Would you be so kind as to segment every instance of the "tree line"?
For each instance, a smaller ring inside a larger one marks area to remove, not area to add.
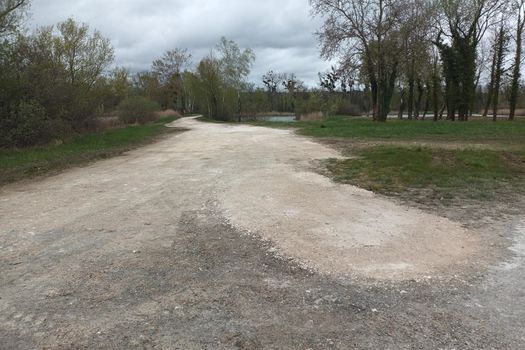
[[[40,27],[27,35],[22,29],[29,4],[28,0],[0,0],[0,147],[23,147],[62,141],[72,135],[101,129],[111,117],[117,117],[121,123],[145,123],[154,118],[154,111],[172,109],[183,114],[200,113],[214,119],[237,120],[264,112],[274,111],[291,113],[330,110],[336,113],[348,93],[316,89],[309,90],[295,74],[270,71],[261,78],[260,87],[246,81],[255,60],[255,54],[250,48],[242,49],[233,41],[223,37],[208,55],[195,64],[189,51],[180,47],[169,50],[153,61],[149,70],[134,73],[124,67],[114,67],[114,49],[109,40],[86,24],[69,19],[52,26]],[[356,91],[355,101],[363,100]]]
[[[144,123],[154,118],[154,112],[161,109],[172,109],[183,114],[199,113],[215,119],[240,120],[265,112],[282,112],[304,115],[311,113],[358,115],[370,113],[376,121],[386,121],[393,107],[397,107],[399,118],[424,119],[430,113],[435,120],[443,119],[467,121],[473,113],[492,114],[496,121],[499,106],[505,102],[509,109],[509,119],[513,120],[523,92],[521,77],[523,32],[525,25],[525,0],[310,0],[313,15],[324,17],[324,24],[317,33],[323,58],[338,61],[329,71],[319,73],[319,86],[310,88],[292,72],[269,71],[256,82],[249,82],[248,77],[255,60],[255,53],[249,48],[242,49],[233,41],[223,37],[207,56],[194,63],[190,52],[182,47],[169,50],[153,61],[149,70],[135,73],[123,67],[114,67],[114,50],[109,39],[87,25],[68,19],[53,26],[41,27],[28,34],[22,30],[29,4],[29,0],[0,0],[0,147],[22,147],[61,141],[71,135],[101,129],[101,121],[116,117],[123,123]]]
[[[520,85],[522,58],[522,46],[525,17],[525,0],[310,0],[313,15],[323,18],[324,22],[317,34],[321,47],[321,54],[325,59],[338,59],[338,70],[344,75],[353,74],[369,93],[374,120],[385,122],[391,110],[394,95],[399,95],[399,116],[403,117],[406,109],[409,119],[418,117],[421,110],[432,109],[434,119],[439,120],[446,112],[446,119],[466,121],[477,109],[483,75],[488,73],[488,87],[483,95],[485,102],[484,115],[492,108],[493,117],[496,121],[501,93],[504,88],[508,97],[509,119],[515,118],[519,92],[523,89]]]

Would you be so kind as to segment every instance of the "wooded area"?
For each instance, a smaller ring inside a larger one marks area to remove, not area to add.
[[[284,112],[302,115],[315,112],[327,115],[371,115],[375,121],[385,121],[394,113],[401,119],[425,119],[430,114],[434,120],[466,121],[474,115],[515,120],[518,108],[525,108],[524,85],[521,78],[523,33],[525,22],[525,0],[451,0],[311,0],[312,15],[325,21],[317,33],[323,58],[337,63],[327,72],[319,72],[319,86],[309,87],[292,72],[277,72],[270,70],[257,82],[247,81],[256,54],[250,48],[242,49],[232,40],[223,37],[208,55],[195,64],[188,49],[176,48],[165,53],[153,62],[149,71],[135,72],[114,65],[114,50],[109,40],[86,24],[69,19],[54,26],[39,28],[28,35],[22,30],[29,5],[29,0],[0,0],[0,147],[8,148],[60,142],[69,135],[101,129],[110,120],[118,119],[122,123],[144,123],[153,119],[155,110],[172,109],[184,114],[201,113],[213,119],[237,120],[263,113]]]
[[[446,119],[465,121],[474,113],[479,112],[480,100],[485,100],[487,105],[493,108],[494,121],[502,104],[499,97],[502,92],[508,97],[509,120],[514,118],[518,102],[524,14],[525,2],[521,0],[506,1],[496,0],[468,0],[464,1],[422,0],[392,1],[388,0],[312,0],[313,13],[324,18],[325,22],[318,34],[323,57],[329,59],[339,59],[341,74],[350,74],[370,92],[375,120],[385,121],[390,111],[395,93],[400,93],[399,116],[403,116],[404,109],[408,108],[408,119],[419,118],[419,112],[432,106],[435,120],[441,119],[446,108]],[[490,70],[488,87],[482,82]]]

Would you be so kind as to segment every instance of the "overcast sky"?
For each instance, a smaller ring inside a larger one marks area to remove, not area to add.
[[[235,41],[243,48],[250,47],[255,51],[257,58],[250,77],[251,81],[260,84],[261,76],[270,69],[280,72],[294,73],[310,85],[317,84],[317,73],[328,69],[330,64],[319,58],[318,46],[313,35],[321,22],[310,17],[308,0],[162,0],[156,1],[138,0],[32,0],[31,17],[31,27],[54,24],[71,17],[101,31],[103,35],[111,39],[116,55],[116,64],[137,71],[149,69],[152,61],[160,56],[167,50],[174,48],[187,48],[192,53],[195,64],[213,48],[222,36]]]

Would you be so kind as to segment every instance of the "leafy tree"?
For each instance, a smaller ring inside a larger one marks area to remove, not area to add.
[[[503,2],[499,0],[438,0],[436,24],[440,26],[440,32],[437,39],[434,43],[440,49],[443,64],[446,88],[446,99],[449,119],[455,120],[456,110],[460,121],[467,121],[475,99],[476,76],[477,48],[487,29],[493,25],[495,15],[501,10]]]
[[[66,71],[67,69],[69,82],[73,86],[80,86],[86,89],[90,89],[101,76],[104,71],[114,59],[114,51],[109,40],[103,37],[101,33],[95,30],[91,35],[89,32],[89,26],[86,24],[80,24],[71,19],[69,19],[57,25],[59,34],[55,39],[56,50],[60,58],[64,60]]]
[[[138,72],[132,79],[132,83],[137,94],[145,96],[150,99],[155,101],[162,105],[162,101],[164,101],[163,89],[157,75],[152,72]]]
[[[222,98],[221,94],[222,92],[220,62],[211,55],[202,59],[197,67],[197,72],[199,83],[200,97],[202,95],[203,103],[206,107],[207,115],[211,118],[219,118],[221,113],[219,108],[219,104]]]
[[[106,99],[105,94],[108,79],[103,75],[113,58],[113,49],[107,40],[98,31],[90,32],[88,25],[78,24],[72,20],[68,20],[56,26],[42,27],[29,36],[18,35],[15,40],[3,43],[0,73],[2,77],[0,101],[0,110],[2,117],[19,120],[21,125],[33,123],[35,128],[43,128],[47,125],[55,125],[52,137],[58,137],[69,130],[82,131],[95,125],[95,119]],[[13,123],[9,128],[3,128],[7,134],[19,135]],[[41,143],[46,137],[34,134],[34,144]],[[27,145],[27,138],[22,144]],[[27,112],[27,116],[21,115]],[[38,123],[39,117],[42,123]]]
[[[231,89],[236,98],[237,108],[234,109],[238,116],[239,122],[241,118],[242,106],[241,92],[246,89],[247,85],[246,79],[250,72],[255,58],[254,52],[249,48],[241,51],[238,45],[233,41],[222,37],[216,48],[221,76],[221,79],[225,89]]]
[[[184,113],[185,111],[186,103],[185,99],[186,95],[185,91],[186,89],[183,78],[184,71],[189,67],[191,60],[191,54],[188,53],[187,49],[173,49],[175,50],[168,51],[159,59],[154,61],[152,65],[152,70],[154,75],[158,81],[158,83],[163,91],[160,95],[164,97],[159,101],[164,108],[172,108],[180,110]]]

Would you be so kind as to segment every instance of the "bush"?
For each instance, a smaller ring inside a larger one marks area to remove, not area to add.
[[[58,120],[53,120],[49,118],[44,108],[37,101],[23,101],[11,111],[3,111],[4,117],[0,119],[0,130],[2,130],[0,137],[0,147],[8,148],[17,147],[24,147],[45,144],[60,136],[64,129],[64,123]]]
[[[160,106],[155,102],[145,97],[139,96],[135,96],[133,97],[129,97],[125,99],[119,104],[118,109],[119,119],[120,117],[121,121],[127,124],[144,124],[151,121],[156,119],[156,112],[160,111]]]

